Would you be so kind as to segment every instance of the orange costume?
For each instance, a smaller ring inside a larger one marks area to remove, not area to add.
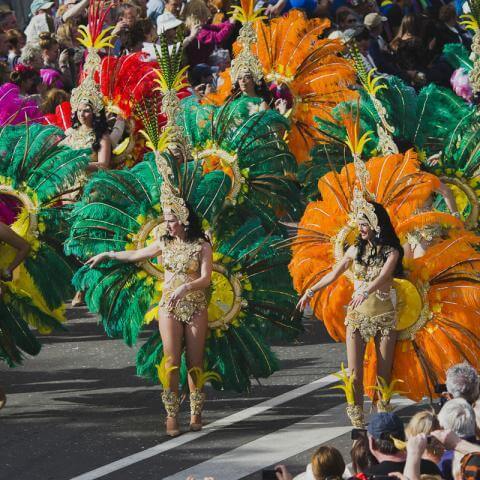
[[[403,394],[417,401],[425,395],[434,396],[434,384],[444,383],[446,368],[465,359],[475,367],[480,368],[480,274],[480,257],[473,246],[480,243],[480,237],[464,230],[462,222],[451,215],[438,212],[416,213],[434,192],[438,185],[437,177],[420,170],[416,154],[411,150],[404,155],[396,154],[371,159],[364,164],[370,176],[366,188],[388,212],[397,233],[403,244],[414,230],[435,224],[443,227],[444,237],[433,242],[423,257],[404,262],[405,278],[394,280],[397,339],[392,377],[404,381]],[[325,275],[343,256],[346,250],[355,240],[357,233],[348,220],[354,187],[358,180],[354,164],[348,164],[338,173],[332,171],[320,178],[318,184],[321,200],[309,203],[299,225],[299,233],[293,245],[293,258],[290,264],[290,271],[297,291],[303,293]],[[310,302],[315,315],[324,322],[330,335],[337,341],[345,341],[345,307],[352,299],[353,287],[351,273],[347,272],[322,291],[317,291]],[[368,344],[364,361],[364,384],[366,388],[377,384],[375,349],[371,339]]]

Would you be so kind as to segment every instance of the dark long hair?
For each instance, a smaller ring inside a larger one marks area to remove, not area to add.
[[[268,87],[264,79],[262,79],[260,84],[254,83],[254,87],[256,95],[264,100],[268,104],[266,105],[272,106],[273,102],[273,96]],[[234,85],[232,89],[232,96],[238,97],[242,94],[238,80]]]
[[[106,116],[105,109],[102,109],[99,114],[93,114],[93,120],[92,127],[95,134],[95,140],[92,146],[92,150],[97,153],[100,149],[100,142],[103,136],[109,133],[109,129]],[[80,122],[78,118],[77,111],[72,112],[72,128],[76,129],[80,127]],[[93,110],[92,106],[89,104],[92,109]]]
[[[379,254],[381,246],[389,246],[398,251],[399,255],[394,272],[394,277],[399,277],[403,276],[403,268],[402,263],[404,252],[399,239],[395,231],[387,211],[381,204],[372,201],[370,202],[374,207],[375,213],[377,217],[380,230],[379,234],[375,234],[371,242],[375,248],[372,256]],[[368,241],[363,239],[359,236],[356,241],[357,251],[356,261],[361,264],[365,264],[362,258],[365,252]],[[368,258],[366,263],[368,264],[371,258]]]
[[[187,203],[185,204],[189,212],[188,221],[188,225],[184,226],[185,232],[185,240],[189,242],[193,242],[201,239],[209,243],[211,242],[203,230],[201,225],[201,221],[200,217],[196,214],[191,206]],[[167,240],[171,240],[174,238],[168,233],[162,237]]]

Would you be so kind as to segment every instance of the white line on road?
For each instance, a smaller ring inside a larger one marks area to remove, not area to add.
[[[348,421],[345,414],[345,404],[341,404],[289,426],[262,437],[187,469],[165,478],[162,480],[184,480],[191,475],[197,478],[211,477],[226,480],[238,480],[259,471],[263,468],[276,464],[290,457],[334,439],[346,433],[352,429],[351,425],[345,426]],[[402,398],[393,402],[395,406],[403,408],[416,402]]]
[[[80,475],[70,480],[95,480],[111,473],[122,469],[190,442],[210,433],[247,419],[251,417],[262,413],[282,404],[308,394],[338,381],[338,378],[332,374],[265,401],[207,425],[201,432],[190,432],[147,449],[120,459],[116,461]]]

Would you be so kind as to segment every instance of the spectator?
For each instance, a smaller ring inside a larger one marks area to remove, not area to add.
[[[376,44],[376,48],[380,49],[383,53],[390,53],[388,45],[382,35],[383,31],[383,23],[387,21],[386,17],[382,16],[378,13],[371,13],[366,15],[364,19],[364,25],[368,30],[372,38],[372,44]]]
[[[347,469],[352,476],[359,474],[368,470],[374,465],[378,463],[376,459],[370,451],[368,438],[366,434],[362,434],[357,440],[355,440],[350,451],[350,454],[352,462],[347,468]]]
[[[463,398],[458,397],[449,401],[443,406],[438,415],[440,426],[446,430],[450,430],[455,433],[458,437],[469,442],[475,442],[475,435],[476,427],[475,414],[471,405]],[[452,471],[452,465],[454,454],[454,450],[448,450],[443,454],[439,464],[444,479],[449,480],[453,480]]]
[[[367,430],[370,451],[379,464],[372,466],[364,473],[368,475],[387,475],[394,472],[403,472],[406,462],[406,453],[397,449],[394,444],[393,438],[403,441],[405,441],[405,432],[402,420],[396,415],[392,413],[378,413],[372,416]],[[421,474],[441,475],[438,467],[431,461],[422,459],[420,463],[420,468]]]
[[[182,10],[183,4],[182,0],[167,0],[165,4],[165,12],[168,12],[172,14],[176,17],[179,18],[181,14]]]
[[[194,66],[191,70],[190,75],[190,82],[193,89],[196,94],[201,98],[211,92],[215,90],[215,86],[216,82],[215,76],[219,71],[218,67],[211,66],[206,64],[199,64]]]
[[[8,62],[9,46],[6,33],[1,30],[0,31],[0,61],[9,63]]]
[[[11,82],[19,87],[19,92],[21,96],[26,97],[30,97],[38,94],[38,88],[41,83],[41,78],[39,72],[33,68],[22,64],[18,64],[10,75]]]
[[[148,0],[147,5],[147,17],[150,19],[156,24],[157,19],[159,15],[163,13],[165,8],[165,4],[163,0]]]
[[[45,94],[44,99],[40,107],[40,108],[44,114],[54,114],[57,106],[58,106],[65,102],[69,101],[70,95],[65,91],[61,89],[52,88]]]
[[[480,394],[480,385],[479,376],[476,370],[468,363],[464,362],[459,364],[454,365],[447,370],[446,377],[446,386],[449,398],[464,398],[469,403],[473,405],[478,399]]]
[[[411,418],[409,423],[406,428],[407,439],[423,433],[428,435],[433,431],[438,430],[440,427],[439,421],[434,413],[429,411],[423,411],[416,414]],[[431,443],[427,444],[425,451],[423,454],[422,458],[429,460],[436,464],[439,463],[445,451],[443,445],[434,438]]]
[[[153,45],[156,41],[158,37],[156,29],[151,20],[145,18],[137,21],[132,28],[127,39],[126,45],[126,50],[130,53],[137,52],[141,51],[145,43]]]
[[[14,11],[9,8],[8,6],[4,5],[0,5],[0,29],[4,31],[12,30],[14,29],[18,29],[18,25],[16,17]]]
[[[399,70],[388,56],[379,49],[376,49],[369,32],[366,27],[363,26],[354,33],[354,38],[357,43],[359,52],[361,55],[367,72],[375,68],[378,72],[396,75],[400,74]]]
[[[187,18],[186,23],[191,32],[198,30],[195,36],[195,42],[191,42],[187,45],[186,50],[187,59],[189,65],[194,65],[208,63],[211,55],[216,49],[229,47],[228,42],[234,30],[234,20],[229,20],[215,25],[211,23],[212,17],[211,11],[202,0],[193,0],[186,6],[186,12]]]
[[[25,32],[27,43],[34,43],[38,41],[40,33],[45,32],[49,32],[53,34],[55,30],[54,27],[54,20],[51,14],[51,11],[55,3],[51,1],[39,0],[33,0],[30,8],[32,17],[28,25],[25,30]]]
[[[449,43],[462,43],[465,47],[470,48],[471,44],[471,39],[467,33],[462,29],[458,22],[455,6],[452,2],[441,7],[439,13],[439,21],[435,30],[435,36],[431,46],[436,54],[441,54],[445,45]]]
[[[349,8],[344,6],[339,8],[336,13],[336,23],[340,31],[344,31],[348,29],[352,29],[358,27],[359,23],[358,18],[353,10]]]
[[[392,41],[390,45],[393,52],[394,52],[397,64],[402,71],[407,79],[414,84],[419,85],[425,82],[425,72],[427,68],[429,60],[429,53],[423,42],[421,35],[421,20],[413,15],[406,15],[402,20],[400,27],[397,34]]]
[[[117,22],[112,32],[112,35],[116,36],[116,39],[113,53],[117,56],[121,55],[125,53],[130,36],[130,33],[135,24],[138,20],[138,9],[133,3],[123,2],[117,10]]]
[[[29,66],[33,68],[39,72],[43,65],[42,49],[38,45],[27,42],[22,50],[20,58],[18,63]]]
[[[9,49],[8,56],[8,67],[12,70],[18,62],[20,58],[22,49],[25,45],[26,41],[25,35],[21,32],[17,30],[8,30],[6,33],[6,41],[8,45]]]

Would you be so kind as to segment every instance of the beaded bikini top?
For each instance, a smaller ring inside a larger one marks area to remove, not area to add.
[[[355,280],[363,282],[370,282],[374,280],[378,277],[390,254],[394,251],[393,247],[384,245],[380,247],[374,247],[369,244],[367,244],[360,263],[355,259],[353,263],[353,274]]]
[[[200,264],[199,255],[202,248],[202,240],[198,240],[193,242],[186,242],[176,238],[175,239],[164,241],[162,251],[162,262],[166,270],[170,271],[176,275],[181,274],[193,274],[199,272]]]

